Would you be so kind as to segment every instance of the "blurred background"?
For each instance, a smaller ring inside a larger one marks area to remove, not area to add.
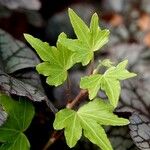
[[[106,28],[110,30],[110,36],[108,44],[102,48],[100,52],[96,53],[96,61],[100,58],[109,58],[114,61],[118,62],[126,58],[129,60],[129,70],[136,72],[138,74],[138,78],[127,85],[123,85],[124,90],[122,95],[120,104],[116,112],[123,112],[128,110],[128,112],[137,112],[141,109],[140,115],[145,117],[141,117],[143,128],[138,128],[142,133],[143,136],[141,141],[145,143],[144,147],[139,144],[127,127],[113,128],[108,128],[106,129],[113,146],[115,150],[134,150],[143,149],[150,150],[150,134],[147,138],[143,134],[148,132],[150,133],[150,125],[146,127],[144,126],[150,123],[150,110],[149,112],[150,100],[149,92],[142,87],[149,89],[150,69],[150,0],[64,0],[8,0],[0,0],[0,29],[4,30],[6,33],[11,35],[15,40],[19,40],[26,43],[22,33],[28,33],[42,40],[50,43],[50,45],[55,45],[57,40],[58,35],[62,32],[65,32],[69,37],[74,38],[75,36],[68,17],[67,11],[68,7],[72,8],[88,25],[92,15],[95,11],[99,15],[100,21],[100,26],[102,29]],[[36,115],[30,127],[26,133],[30,141],[32,150],[42,150],[53,130],[52,127],[52,123],[54,119],[54,115],[49,110],[43,103],[35,103],[36,111]],[[64,91],[64,87],[60,87],[56,89],[45,84],[45,77],[40,76],[44,90],[49,98],[55,105],[57,108],[61,108],[65,106]],[[81,66],[76,66],[74,72],[71,72],[72,88],[73,97],[78,92],[79,88],[77,84],[79,81],[80,77],[84,75],[85,71]],[[75,150],[98,150],[97,146],[90,143],[83,137],[74,149]],[[65,150],[69,150],[62,136],[62,138],[50,147],[51,150],[56,150],[60,149]],[[130,93],[127,93],[127,89],[130,89]],[[0,40],[2,39],[2,35],[0,35]],[[125,117],[129,117],[127,113]],[[13,44],[8,46],[13,47]],[[135,102],[132,102],[133,98]],[[144,119],[146,116],[147,120]],[[139,94],[141,98],[138,97]]]

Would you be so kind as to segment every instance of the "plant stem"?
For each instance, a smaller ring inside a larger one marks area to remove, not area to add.
[[[56,141],[62,136],[63,132],[64,131],[58,132],[59,131],[54,131],[52,134],[51,138],[49,139],[47,143],[44,147],[43,150],[47,150],[54,142],[55,144],[55,140]]]
[[[90,63],[88,74],[89,75],[91,75],[93,73],[94,67],[94,58],[93,58]]]
[[[69,103],[71,99],[71,84],[70,79],[68,74],[67,81],[67,86],[66,91],[67,103]]]
[[[97,68],[93,70],[92,74],[97,74],[101,66],[102,66],[101,61],[99,61],[99,63],[97,67],[95,67]]]
[[[78,94],[72,102],[67,104],[66,107],[66,108],[71,109],[77,104],[81,101],[79,100],[81,100],[86,96],[87,96],[88,93],[87,90],[80,90],[79,94]]]

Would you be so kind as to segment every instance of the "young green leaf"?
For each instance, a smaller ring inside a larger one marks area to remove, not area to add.
[[[96,13],[92,16],[90,27],[89,29],[88,27],[78,15],[71,9],[70,9],[68,10],[71,23],[73,27],[75,33],[77,37],[77,39],[62,39],[61,38],[60,43],[75,53],[75,55],[74,57],[76,62],[82,62],[83,65],[87,65],[93,57],[94,55],[94,51],[96,51],[98,50],[104,45],[108,42],[109,31],[107,30],[102,30],[99,28],[98,17]]]
[[[136,76],[136,74],[132,73],[131,73],[127,70],[125,68],[128,62],[129,61],[125,60],[124,61],[120,63],[115,67],[113,66],[108,69],[103,75],[101,74],[94,74],[87,77],[84,77],[81,79],[80,86],[83,89],[87,89],[89,93],[89,98],[92,100],[97,94],[99,90],[100,89],[104,90],[109,99],[110,103],[115,107],[117,106],[119,97],[121,90],[121,88],[119,80],[122,80]]]
[[[19,102],[15,101],[9,97],[5,95],[0,95],[0,104],[8,114],[8,118],[4,124],[0,127],[0,142],[3,143],[0,147],[1,150],[7,150],[9,149],[14,150],[19,149],[23,150],[27,150],[30,148],[30,144],[27,138],[24,134],[23,132],[28,128],[31,122],[34,115],[34,107],[29,102],[21,100]]]
[[[73,110],[67,109],[60,110],[56,115],[56,117],[53,125],[56,130],[65,129],[65,136],[67,143],[70,148],[74,147],[78,140],[81,138],[82,130],[85,137],[86,137],[92,142],[97,145],[103,150],[112,150],[112,147],[110,143],[104,130],[101,125],[126,125],[130,122],[126,119],[120,118],[113,114],[113,107],[109,104],[99,99],[96,99],[81,107],[77,112]]]
[[[73,52],[70,51],[63,46],[58,42],[57,43],[57,48],[53,46],[50,46],[49,44],[31,36],[31,35],[26,34],[24,35],[26,39],[36,51],[41,58],[44,62],[39,64],[36,68],[39,73],[44,75],[47,76],[48,76],[46,81],[49,85],[53,85],[57,86],[61,84],[66,80],[67,76],[67,70],[71,68],[73,65],[74,64],[72,60],[73,58]],[[60,39],[64,38],[65,40],[66,36],[63,32],[58,38],[58,41],[60,41]]]
[[[54,123],[54,128],[58,130],[65,128],[65,133],[66,141],[69,147],[74,147],[77,142],[81,137],[82,133],[82,129],[80,124],[79,119],[75,111],[68,109],[62,109],[64,110],[60,110],[59,113],[56,114],[56,119]]]
[[[90,34],[89,33],[90,31],[88,27],[84,22],[73,10],[69,8],[68,11],[69,17],[75,33],[77,37],[80,41],[84,41],[88,46],[88,43],[89,45],[88,40]]]

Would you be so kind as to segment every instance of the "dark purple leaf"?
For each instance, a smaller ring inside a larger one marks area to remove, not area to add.
[[[10,9],[15,9],[22,8],[32,10],[39,10],[41,6],[41,4],[39,0],[0,0],[0,4],[5,6],[9,8]]]
[[[130,130],[130,133],[132,138],[139,149],[144,150],[150,150],[150,119],[143,115],[136,113],[134,113],[130,118],[130,122],[131,122],[129,126]]]
[[[110,127],[108,131],[107,130],[107,134],[113,146],[114,150],[138,150],[131,139],[129,132],[129,128],[126,126],[122,127]]]
[[[150,128],[149,123],[150,125],[150,119],[149,121],[150,115],[150,110],[149,112],[150,104],[150,89],[149,87],[150,83],[148,80],[140,79],[131,79],[133,80],[126,81],[123,83],[122,88],[121,98],[119,106],[117,110],[117,111],[122,112],[130,112],[132,113],[132,117],[131,115],[130,120],[131,124],[129,125],[130,129],[130,133],[134,143],[136,144],[136,146],[142,150],[150,150]],[[149,135],[149,139],[148,137]]]
[[[38,91],[38,89],[34,88],[34,87],[27,83],[25,83],[12,77],[0,70],[0,87],[1,87],[3,91],[7,91],[9,93],[18,95],[22,96],[26,96],[30,99],[34,100],[35,101],[41,101],[45,99],[45,94],[41,93],[43,92]]]
[[[115,46],[109,48],[109,56],[114,60],[120,61],[124,59],[128,59],[129,63],[129,66],[132,66],[136,64],[137,62],[138,64],[137,59],[139,62],[140,57],[142,57],[141,55],[143,52],[145,48],[145,46],[140,44],[133,44],[121,43],[123,44],[118,44]]]
[[[45,23],[43,19],[41,14],[37,11],[26,10],[25,13],[29,23],[34,26],[37,27],[42,27],[44,24]]]
[[[3,91],[8,93],[17,95],[22,96],[28,97],[31,100],[40,102],[42,101],[46,101],[46,102],[50,108],[53,112],[56,112],[56,110],[52,103],[50,102],[49,101],[47,97],[44,92],[43,92],[39,89],[28,83],[26,83],[13,77],[12,77],[5,73],[1,70],[0,71],[0,91]]]
[[[149,83],[148,81],[143,81],[145,80],[139,79],[130,79],[132,80],[124,81],[122,85],[121,99],[117,110],[123,112],[127,111],[132,113],[136,111],[148,116],[149,114],[149,110],[150,102],[149,98],[150,88],[147,86]],[[147,82],[147,84],[146,86],[146,82]]]
[[[30,49],[22,42],[15,39],[10,35],[1,29],[0,30],[0,66],[2,70],[3,70],[7,73],[12,73],[18,70],[31,67],[35,67],[39,62],[39,60],[35,53]]]
[[[101,6],[102,4],[102,7],[104,10],[109,12],[110,11],[115,12],[113,11],[118,12],[123,11],[125,7],[123,7],[128,5],[126,5],[127,1],[128,0],[118,0],[114,1],[108,0],[103,0]]]
[[[129,34],[128,29],[124,26],[126,25],[122,25],[117,27],[111,28],[110,25],[108,26],[110,31],[111,31],[110,34],[110,36],[107,46],[111,46],[111,47],[115,45],[117,45],[121,42],[123,41],[127,41],[128,40],[130,35]]]
[[[29,84],[39,90],[44,93],[44,89],[43,89],[40,77],[38,73],[32,69],[33,70],[29,69],[23,69],[25,70],[18,71],[10,75],[13,77],[14,77],[19,80],[25,83]]]

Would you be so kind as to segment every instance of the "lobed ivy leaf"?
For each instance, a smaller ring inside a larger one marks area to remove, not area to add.
[[[50,46],[49,44],[31,36],[31,35],[26,34],[24,35],[26,39],[36,51],[41,58],[44,62],[39,64],[38,64],[36,68],[39,73],[44,75],[47,76],[48,76],[46,81],[49,85],[53,85],[57,86],[61,84],[66,80],[67,76],[67,72],[73,65],[72,56],[73,58],[73,52],[70,51],[63,46],[58,42],[57,43],[57,48],[53,46]],[[63,32],[58,38],[58,40],[62,38],[65,38],[66,36]]]
[[[71,23],[73,27],[75,33],[77,37],[77,39],[72,39],[62,38],[60,39],[60,43],[75,53],[74,60],[77,62],[82,62],[82,65],[87,65],[93,57],[94,55],[94,51],[96,51],[98,50],[104,45],[108,42],[109,31],[107,30],[101,30],[99,26],[98,16],[96,13],[92,16],[90,26],[90,28],[88,28],[88,27],[78,15],[71,9],[68,10]]]
[[[101,74],[94,74],[87,77],[85,77],[81,78],[80,87],[83,89],[87,89],[89,93],[89,97],[91,101],[97,94],[99,90],[99,89],[104,90],[109,99],[110,103],[115,107],[117,106],[119,97],[121,90],[121,88],[119,80],[122,80],[136,76],[136,74],[132,73],[131,73],[125,69],[126,66],[128,61],[126,60],[124,60],[124,61],[120,63],[115,67],[113,66],[108,69],[103,75]]]
[[[9,97],[5,95],[0,95],[0,103],[8,114],[8,118],[6,122],[0,128],[0,141],[2,144],[0,147],[1,150],[9,150],[7,149],[14,150],[19,149],[23,150],[27,150],[30,148],[30,144],[27,138],[23,132],[28,128],[31,122],[34,115],[34,108],[32,104],[24,100],[15,101]]]
[[[42,86],[41,83],[39,75],[32,69],[40,62],[39,60],[35,53],[22,42],[15,39],[10,35],[6,32],[1,29],[0,30],[0,91],[2,91],[8,94],[14,94],[27,97],[31,100],[40,102],[44,100],[48,105],[53,112],[56,110],[52,103],[50,102],[45,94]]]
[[[70,148],[74,147],[77,142],[81,137],[82,133],[82,129],[85,137],[87,137],[90,141],[98,146],[103,150],[112,150],[112,147],[110,143],[104,130],[101,125],[117,125],[115,126],[122,125],[126,125],[130,122],[126,119],[120,118],[114,114],[113,113],[113,107],[109,104],[99,99],[96,99],[91,102],[90,102],[79,108],[77,112],[73,110],[67,109],[60,110],[56,115],[56,117],[53,125],[56,130],[60,130],[64,128],[65,130],[65,135],[66,141],[68,145]]]

